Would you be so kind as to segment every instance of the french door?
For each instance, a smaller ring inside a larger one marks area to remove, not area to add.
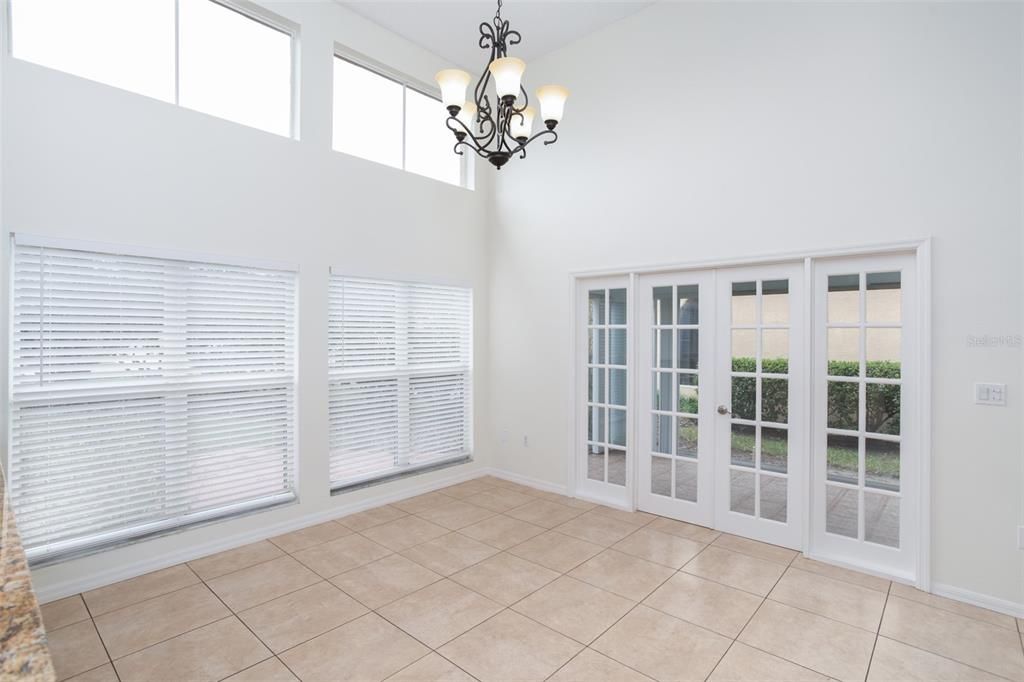
[[[803,265],[799,263],[641,276],[638,287],[637,313],[640,419],[637,505],[640,509],[786,546],[801,546],[805,502],[803,474],[804,373]]]

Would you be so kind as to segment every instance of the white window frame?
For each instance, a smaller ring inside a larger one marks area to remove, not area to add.
[[[299,457],[300,447],[298,421],[299,310],[298,305],[299,266],[285,261],[220,255],[184,250],[36,235],[23,232],[7,232],[6,236],[7,288],[2,305],[6,307],[7,384],[0,416],[5,449],[0,458],[10,483],[14,433],[12,415],[15,406],[14,389],[13,353],[15,328],[13,303],[15,247],[38,247],[167,260],[176,260],[214,265],[277,270],[294,273],[294,327],[292,333],[292,403],[290,412],[292,452],[290,456],[292,487],[291,493],[282,493],[269,498],[238,503],[106,533],[104,539],[89,543],[86,547],[69,551],[51,550],[29,560],[34,567],[58,563],[163,535],[181,532],[203,525],[225,521],[283,505],[296,503],[299,498]]]
[[[406,170],[406,99],[408,89],[410,89],[440,102],[442,102],[439,88],[427,84],[339,43],[335,43],[333,57],[350,63],[403,86],[402,109],[402,157],[400,170],[438,182],[444,182]],[[473,181],[475,164],[473,156],[465,151],[459,158],[460,166],[460,181],[457,186],[471,191],[475,189]],[[332,151],[353,156],[343,151],[334,148],[332,139]],[[332,123],[334,114],[332,94]],[[452,140],[453,148],[456,142],[453,135]],[[332,60],[332,70],[334,65]]]
[[[299,68],[300,60],[300,25],[268,10],[249,0],[208,0],[269,28],[287,34],[290,39],[290,120],[288,138],[299,140],[300,128]],[[169,103],[184,108],[180,103],[180,0],[174,0],[174,101]],[[6,53],[13,58],[13,26],[10,1],[5,3],[6,36]],[[214,117],[251,128],[247,124],[215,116]]]

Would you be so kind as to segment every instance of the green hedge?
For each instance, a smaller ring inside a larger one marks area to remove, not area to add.
[[[898,434],[900,430],[900,386],[891,384],[867,384],[867,431],[886,434]],[[858,382],[828,382],[828,424],[831,428],[857,429]],[[764,420],[781,423],[788,422],[788,379],[762,378],[762,413]],[[756,380],[752,377],[734,377],[732,387],[732,411],[739,418],[754,419],[756,406]],[[868,361],[865,372],[869,378],[900,378],[900,363],[888,361]],[[833,361],[828,364],[829,376],[856,377],[859,373],[859,363],[852,361]],[[783,358],[771,358],[762,360],[763,373],[788,374],[788,360]],[[756,360],[750,357],[736,357],[732,362],[733,372],[756,372]],[[696,412],[696,405],[691,405],[692,399],[680,398],[680,410]]]

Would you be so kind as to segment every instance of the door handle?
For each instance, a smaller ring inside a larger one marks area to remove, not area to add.
[[[717,410],[718,414],[723,415],[733,416],[733,414],[727,406],[723,405],[718,405]]]

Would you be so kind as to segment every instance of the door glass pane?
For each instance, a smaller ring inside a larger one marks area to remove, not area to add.
[[[753,377],[732,377],[732,408],[733,416],[739,419],[755,420],[755,409],[756,389],[757,379]]]
[[[859,477],[859,461],[858,438],[854,436],[848,436],[829,434],[827,438],[827,476],[828,480],[857,485]]]
[[[611,445],[626,446],[626,411],[617,409],[608,409],[609,425],[609,430],[608,443]]]
[[[590,406],[588,409],[588,440],[603,443],[605,440],[605,408],[601,407]]]
[[[616,485],[625,485],[626,454],[625,450],[612,447],[608,449],[607,476],[607,482]]]
[[[695,325],[699,323],[699,312],[698,285],[677,286],[677,307],[678,311],[677,324],[684,325]]]
[[[832,376],[859,376],[860,349],[859,347],[860,330],[856,328],[830,328],[827,333],[828,373]]]
[[[605,344],[606,334],[606,330],[602,329],[594,329],[590,331],[589,356],[589,363],[594,364],[605,364],[606,354]]]
[[[672,315],[672,286],[666,286],[653,288],[653,323],[656,325],[671,325],[674,323]]]
[[[596,403],[605,403],[605,370],[601,368],[588,368],[588,401]]]
[[[755,486],[756,478],[755,473],[735,470],[730,470],[730,511],[737,512],[753,516],[755,512]]]
[[[751,426],[733,423],[731,426],[731,462],[733,465],[750,467],[754,467],[755,439],[755,427]]]
[[[766,373],[784,374],[788,373],[789,341],[789,331],[785,329],[768,329],[762,331],[761,362],[762,371]]]
[[[675,498],[692,502],[697,502],[697,479],[698,465],[696,462],[680,459],[675,462],[676,469],[675,472]]]
[[[677,411],[682,413],[697,414],[699,402],[698,397],[698,375],[694,374],[680,373],[678,376],[678,400]]]
[[[733,326],[756,325],[756,282],[737,282],[732,285],[731,313]]]
[[[618,289],[611,289],[609,292],[609,324],[614,325],[627,325],[627,300],[626,289],[620,288]]]
[[[625,366],[627,363],[627,329],[608,329],[609,339],[609,356],[608,363],[614,365]]]
[[[901,319],[901,272],[887,272],[885,273],[869,273],[866,277],[866,320],[870,323],[899,323]]]
[[[764,421],[783,424],[787,423],[788,417],[788,379],[763,378],[761,382],[761,397],[762,409],[761,419]]]
[[[698,330],[694,329],[682,329],[678,331],[678,362],[677,367],[680,369],[698,369]]]
[[[856,323],[860,321],[860,307],[859,274],[833,275],[828,278],[827,317],[829,323]]]
[[[897,492],[900,490],[900,443],[868,438],[865,441],[865,486]]]
[[[627,384],[626,369],[609,369],[609,382],[608,403],[613,405],[626,406]]]
[[[653,335],[653,344],[654,342],[653,356],[656,360],[657,364],[656,366],[662,368],[672,368],[673,364],[673,356],[672,333],[671,329],[656,330]]]
[[[780,473],[788,473],[788,430],[783,428],[761,427],[761,456],[760,465],[762,469]]]
[[[669,458],[659,457],[652,457],[651,466],[651,492],[658,495],[671,496],[672,474],[672,462]]]
[[[757,335],[756,330],[750,329],[735,329],[731,331],[732,339],[732,371],[751,372],[756,371]]]
[[[879,384],[869,383],[865,385],[866,401],[866,428],[868,432],[890,435],[900,435],[901,406],[900,401],[902,387],[898,384]]]
[[[864,492],[864,537],[865,541],[892,547],[899,547],[899,510],[900,498],[896,496]]]
[[[676,454],[679,456],[696,458],[698,454],[698,420],[694,418],[679,417],[677,420],[678,424],[677,429],[677,443]]]
[[[657,453],[672,454],[672,417],[667,415],[652,415],[652,450]]]
[[[767,519],[784,523],[787,519],[787,486],[788,478],[778,476],[760,475],[760,518]]]
[[[857,538],[858,530],[858,493],[856,489],[844,488],[836,486],[826,486],[826,532],[853,538]]]
[[[828,385],[827,408],[827,426],[831,428],[851,430],[856,430],[860,427],[858,421],[859,407],[859,382],[842,382],[830,381]]]
[[[653,372],[653,385],[652,408],[656,410],[673,411],[673,383],[674,375],[669,372]]]
[[[604,446],[598,445],[588,445],[587,474],[588,479],[594,480],[603,481],[605,477],[605,451]]]
[[[605,324],[605,294],[604,290],[593,290],[589,292],[588,324],[593,325],[601,325]]]
[[[866,333],[866,376],[882,378],[900,378],[901,338],[901,329],[895,328],[867,328]]]
[[[762,282],[762,324],[769,325],[787,325],[789,321],[789,280],[772,280]]]

